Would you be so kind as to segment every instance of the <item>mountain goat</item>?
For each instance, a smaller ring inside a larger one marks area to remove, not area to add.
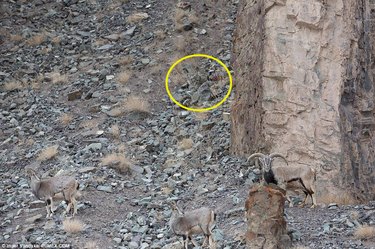
[[[34,170],[30,168],[26,168],[26,173],[30,179],[30,187],[34,195],[39,199],[45,201],[46,205],[47,214],[46,218],[51,217],[54,211],[53,204],[53,197],[57,194],[62,193],[64,198],[68,205],[66,209],[67,214],[73,206],[73,217],[77,212],[77,205],[76,196],[79,188],[79,184],[77,180],[73,177],[64,175],[52,177],[44,179],[39,178]]]
[[[198,245],[192,237],[193,234],[203,233],[205,237],[203,243],[202,247],[205,246],[207,241],[208,241],[210,248],[215,248],[214,241],[212,237],[212,229],[214,225],[216,215],[215,215],[214,211],[206,207],[190,211],[184,213],[177,205],[178,204],[174,203],[172,205],[173,212],[170,220],[169,225],[174,234],[183,236],[184,240],[184,245],[185,249],[189,248],[187,247],[190,239],[196,248]]]
[[[275,153],[268,155],[261,153],[255,153],[248,157],[247,161],[257,157],[261,163],[262,170],[262,174],[263,178],[266,183],[273,183],[278,185],[286,190],[291,190],[300,189],[305,193],[305,198],[301,205],[302,206],[304,205],[308,197],[311,196],[312,202],[311,208],[316,207],[315,186],[316,178],[316,171],[310,167],[306,165],[288,166],[284,166],[272,167],[272,162],[274,158],[279,157],[281,158],[288,164],[287,160],[281,154]],[[288,196],[286,197],[292,207],[292,202]]]

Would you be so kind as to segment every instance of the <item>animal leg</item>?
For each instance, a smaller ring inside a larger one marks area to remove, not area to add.
[[[188,249],[189,236],[185,235],[183,236],[184,240],[184,245],[185,249]]]
[[[209,248],[211,249],[215,249],[216,247],[215,240],[214,242],[213,238],[211,233],[209,236]]]
[[[206,244],[207,242],[207,239],[209,235],[206,235],[205,233],[203,242],[202,245],[203,248]]]
[[[50,207],[51,201],[48,197],[45,202],[46,202],[46,207],[47,213],[46,218],[48,218],[52,216]]]
[[[311,197],[313,203],[311,207],[311,208],[315,208],[317,206],[316,201],[315,193],[313,193],[312,192]]]
[[[193,243],[194,247],[199,247],[198,243],[189,235],[188,237],[191,241]]]
[[[289,195],[286,195],[286,198],[289,203],[289,207],[293,207],[293,202],[291,200]]]
[[[52,214],[50,215],[52,216],[53,213],[54,215],[54,210],[55,210],[53,206],[53,199],[54,198],[50,197],[51,207],[50,205],[51,211]],[[56,209],[57,209],[57,208],[56,207]]]
[[[299,206],[300,207],[304,207],[304,206],[306,203],[307,197],[308,199],[309,193],[307,191],[303,191],[305,195],[305,197],[303,201]]]
[[[74,209],[73,210],[73,218],[77,213],[77,202],[74,196],[73,198],[72,196],[71,201]]]
[[[312,204],[311,208],[313,208],[317,206],[316,199],[315,193],[316,195],[315,187],[314,183],[312,183],[310,184],[311,188],[310,194],[312,201],[313,204]]]
[[[72,203],[73,202],[67,201],[68,204],[65,212],[67,213],[65,214],[69,214],[69,213],[71,209]]]

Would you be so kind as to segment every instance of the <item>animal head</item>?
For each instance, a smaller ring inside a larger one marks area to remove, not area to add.
[[[281,158],[288,164],[287,159],[286,161],[285,157],[278,153],[273,153],[269,155],[266,155],[262,153],[255,153],[248,157],[247,162],[252,159],[258,157],[260,162],[261,162],[262,169],[264,172],[268,172],[271,170],[272,162],[275,157],[279,157]]]
[[[179,201],[175,202],[176,201],[172,201],[170,204],[171,208],[172,209],[174,213],[175,211],[179,216],[183,216],[184,214],[184,213],[180,207],[179,206]]]
[[[39,178],[36,173],[34,169],[30,168],[26,168],[25,171],[27,176],[31,179],[33,178],[39,180]]]

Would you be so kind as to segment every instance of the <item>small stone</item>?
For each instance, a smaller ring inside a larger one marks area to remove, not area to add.
[[[78,90],[68,93],[68,101],[72,101],[80,99],[82,95],[82,90]]]
[[[45,202],[40,200],[38,200],[30,202],[29,207],[31,209],[44,207],[45,206]]]
[[[138,243],[134,241],[131,241],[128,246],[130,247],[128,248],[134,248],[134,249],[138,248]]]
[[[328,205],[328,209],[337,209],[338,207],[339,206],[335,203],[331,203]]]
[[[114,45],[110,44],[105,44],[107,45],[104,45],[98,48],[98,50],[107,50],[111,49]]]
[[[150,59],[146,58],[142,58],[144,59],[141,59],[142,64],[146,65],[150,63]]]
[[[100,98],[102,95],[100,92],[96,91],[94,93],[93,91],[92,98]]]
[[[40,214],[33,216],[26,219],[25,222],[28,223],[34,223],[39,220],[44,216]]]
[[[113,238],[114,241],[119,244],[123,241],[122,240],[121,238],[114,237],[116,238]]]
[[[106,193],[110,193],[114,192],[112,190],[112,186],[99,185],[98,187],[97,185],[97,190],[99,191],[108,192]]]
[[[119,40],[120,36],[119,34],[112,34],[110,35],[103,37],[107,39],[109,40],[114,41],[115,41]]]
[[[145,171],[144,170],[142,167],[135,165],[130,165],[130,169],[134,172],[139,173],[137,174],[141,174]]]
[[[89,150],[94,151],[103,149],[102,148],[102,144],[100,143],[93,143],[89,145],[87,146],[86,146],[85,150],[87,151]]]
[[[48,230],[54,229],[56,224],[54,220],[48,220],[44,226],[43,229]]]
[[[12,118],[9,122],[15,126],[18,126],[19,124],[19,122],[14,118]]]
[[[89,167],[85,167],[78,170],[79,173],[87,173],[96,171],[97,169],[96,167],[88,166]]]
[[[81,36],[84,37],[90,37],[91,35],[91,33],[90,32],[78,31],[76,33]]]
[[[111,80],[115,78],[115,76],[113,75],[107,75],[106,78],[106,80]]]
[[[123,33],[122,35],[127,36],[133,36],[136,28],[136,26],[134,26],[130,28],[124,32]]]

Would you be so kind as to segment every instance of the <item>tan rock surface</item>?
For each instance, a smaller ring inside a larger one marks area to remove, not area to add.
[[[274,185],[262,186],[264,185],[256,185],[250,189],[249,196],[245,204],[247,223],[248,229],[246,235],[246,237],[248,248],[255,249],[285,249],[290,248],[291,242],[286,229],[286,223],[284,215],[285,191],[282,189]]]
[[[244,0],[240,5],[237,22],[234,49],[236,56],[234,63],[236,71],[236,99],[232,109],[232,151],[236,154],[248,155],[257,151],[283,153],[292,165],[304,164],[313,166],[318,172],[318,195],[338,191],[349,186],[358,197],[369,198],[360,192],[367,192],[371,189],[371,198],[375,196],[374,179],[373,132],[374,128],[373,79],[371,68],[373,64],[371,45],[373,41],[372,33],[364,33],[364,29],[369,30],[371,26],[370,11],[375,5],[369,2],[362,7],[362,3],[354,0],[342,1],[321,1],[299,0],[277,1],[258,1]]]

